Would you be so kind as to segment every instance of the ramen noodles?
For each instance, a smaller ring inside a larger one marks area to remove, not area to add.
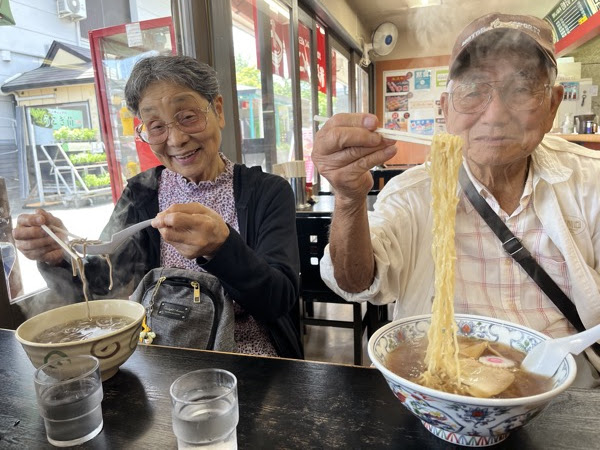
[[[73,342],[91,339],[116,331],[134,322],[134,319],[124,316],[96,316],[91,319],[79,319],[55,326],[45,330],[35,337],[33,341],[39,343],[47,343],[52,344],[69,342]]]
[[[447,384],[456,385],[455,389],[460,389],[461,380],[460,365],[458,353],[457,327],[454,318],[454,274],[456,254],[454,241],[456,209],[458,202],[457,192],[458,172],[462,159],[462,141],[460,137],[444,134],[434,136],[429,157],[428,169],[431,179],[431,188],[433,219],[433,235],[432,252],[435,270],[435,295],[432,307],[431,325],[428,331],[428,344],[424,359],[425,368],[420,377],[420,383],[428,387],[439,388]]]
[[[87,245],[94,244],[99,244],[103,241],[82,239],[74,239],[68,243],[69,247],[72,251],[73,254],[80,255],[75,249],[75,245],[82,245],[82,250],[81,255],[77,259],[73,258],[71,259],[72,269],[72,273],[75,278],[79,272],[79,276],[82,282],[82,288],[87,307],[88,315],[88,320],[92,320],[89,305],[89,288],[83,264],[83,259],[86,255],[86,251]],[[109,268],[109,291],[113,286],[113,270],[111,261],[108,254],[98,255],[107,261]]]
[[[457,340],[459,348],[458,356],[461,367],[461,384],[450,383],[436,387],[446,392],[485,398],[512,398],[529,396],[546,392],[552,389],[552,379],[534,374],[520,369],[520,365],[526,354],[506,345],[479,339],[458,336]],[[403,341],[392,351],[386,357],[386,367],[393,372],[410,381],[421,384],[421,374],[427,370],[425,362],[425,355],[428,345],[427,337]]]

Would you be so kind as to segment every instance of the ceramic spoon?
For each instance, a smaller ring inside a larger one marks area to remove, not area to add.
[[[563,360],[569,353],[577,355],[600,339],[600,324],[583,332],[562,338],[543,341],[527,353],[526,357],[521,364],[521,368],[530,372],[550,377],[554,374]]]
[[[110,241],[94,244],[87,244],[85,247],[85,254],[90,255],[111,254],[128,238],[142,229],[150,226],[152,219],[148,219],[148,220],[138,223],[113,234]],[[79,253],[84,253],[84,246],[80,244],[75,244],[74,247]]]

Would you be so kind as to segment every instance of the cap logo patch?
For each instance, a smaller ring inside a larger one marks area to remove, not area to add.
[[[539,36],[540,34],[540,29],[530,24],[521,22],[515,21],[504,22],[499,19],[495,19],[489,26],[483,27],[477,30],[470,35],[461,43],[461,47],[463,47],[477,37],[483,33],[493,29],[502,28],[514,29],[518,30],[522,29],[526,29],[529,31],[534,33]]]

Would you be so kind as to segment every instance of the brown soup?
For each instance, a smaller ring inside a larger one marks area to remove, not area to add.
[[[72,342],[95,338],[120,329],[130,324],[134,321],[132,318],[124,316],[97,316],[90,319],[80,319],[63,324],[55,326],[44,331],[35,337],[33,341],[39,343],[59,343]]]
[[[524,358],[525,354],[506,345],[473,338],[458,336],[459,348],[462,349],[479,343],[486,342],[488,346],[479,357],[503,355],[502,357],[511,360],[515,363],[514,367],[504,369],[514,374],[514,381],[502,392],[491,398],[513,398],[531,396],[552,390],[553,383],[551,378],[543,377],[520,369],[520,364]],[[427,368],[424,361],[428,343],[427,336],[419,339],[400,342],[397,348],[390,352],[387,356],[385,363],[386,368],[398,375],[412,382],[419,383],[419,377]],[[441,389],[447,392],[452,392],[451,390]]]

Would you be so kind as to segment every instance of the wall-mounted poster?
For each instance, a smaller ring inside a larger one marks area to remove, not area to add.
[[[408,101],[412,94],[413,93],[406,93],[408,94],[390,95],[385,98],[385,105],[386,111],[408,111]]]
[[[383,72],[383,79],[385,88],[383,101],[384,109],[384,128],[392,129],[426,135],[432,135],[437,132],[445,132],[445,123],[439,102],[440,94],[445,91],[448,74],[448,66],[441,67],[419,68]]]
[[[388,93],[409,92],[409,81],[412,77],[412,72],[407,72],[406,74],[398,75],[394,75],[387,77],[384,76],[386,89],[387,94]]]
[[[560,82],[560,84],[564,87],[563,100],[564,101],[574,101],[578,99],[579,82]]]
[[[415,70],[415,89],[420,90],[426,89],[430,89],[431,85],[431,70],[426,69],[424,70]]]

